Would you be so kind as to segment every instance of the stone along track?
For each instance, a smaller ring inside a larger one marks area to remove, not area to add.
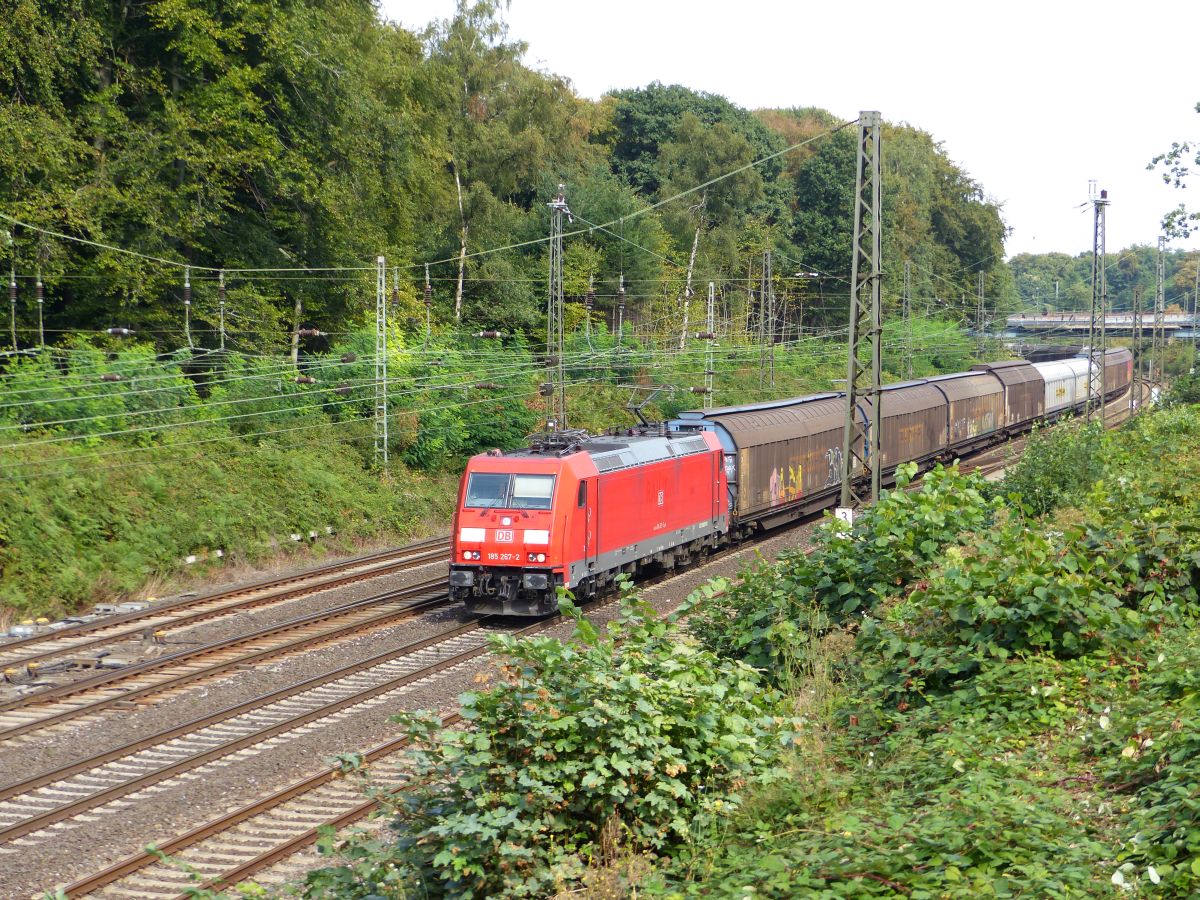
[[[306,595],[417,567],[447,557],[450,539],[442,537],[395,549],[353,558],[326,566],[220,591],[212,594],[153,604],[145,609],[52,630],[0,644],[0,670],[13,672],[23,669],[35,672],[43,661],[162,631],[178,629],[201,621],[242,613],[247,610],[287,601]]]
[[[220,772],[234,754],[243,760],[263,751],[269,742],[294,740],[317,722],[327,726],[355,707],[386,702],[394,693],[487,652],[487,626],[495,623],[489,618],[480,618],[439,631],[435,634],[193,720],[0,789],[0,853],[10,854],[106,815],[116,815],[174,778]]]
[[[164,694],[289,654],[310,652],[335,641],[347,639],[448,604],[444,578],[435,578],[223,639],[55,687],[0,704],[0,741],[10,741],[26,734],[42,738],[43,729],[129,708],[137,701],[146,702],[153,696],[160,703]]]
[[[125,858],[96,873],[65,886],[63,892],[67,897],[138,898],[185,898],[189,889],[218,888],[235,884],[292,857],[314,844],[323,828],[341,829],[368,816],[378,806],[375,800],[365,796],[358,782],[341,778],[338,768],[330,767],[154,846],[179,864],[163,863],[156,854],[143,851]],[[362,754],[375,782],[395,784],[403,780],[407,769],[401,753],[410,743],[403,735],[378,745]],[[517,636],[533,635],[563,624],[557,615],[513,632]],[[590,607],[591,611],[615,606],[620,600],[616,596]],[[462,721],[457,712],[442,716],[443,725],[449,726]],[[463,661],[487,653],[486,645],[463,654]]]

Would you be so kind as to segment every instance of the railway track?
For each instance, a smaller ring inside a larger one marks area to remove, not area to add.
[[[316,569],[198,597],[185,597],[168,603],[154,604],[146,609],[96,620],[0,643],[0,669],[11,673],[24,669],[34,672],[46,660],[127,640],[140,639],[148,634],[181,628],[201,621],[234,614],[364,580],[409,569],[445,558],[449,548],[449,538],[437,538],[404,547],[359,557]]]
[[[440,578],[393,590],[252,631],[45,690],[0,705],[0,742],[35,733],[40,740],[44,728],[72,723],[110,711],[126,709],[153,696],[160,703],[170,693],[234,671],[293,654],[312,651],[330,643],[386,626],[446,605],[448,598],[441,589],[445,580]]]
[[[210,766],[214,772],[221,769],[220,760],[240,751],[262,752],[267,742],[287,739],[301,728],[317,722],[328,724],[352,708],[385,702],[395,692],[479,656],[487,650],[486,636],[493,621],[480,618],[308,679],[78,761],[0,788],[0,845],[42,840],[91,820],[79,817],[92,810],[119,813],[128,803],[115,804],[187,772],[201,777]]]
[[[291,857],[314,844],[323,828],[341,829],[368,816],[378,804],[365,796],[356,782],[341,779],[337,769],[330,767],[158,845],[156,849],[177,861],[177,865],[162,862],[158,856],[146,851],[133,854],[94,874],[67,885],[63,890],[67,897],[136,898],[186,898],[189,890],[230,886]],[[375,746],[363,755],[376,782],[395,783],[404,778],[405,768],[400,753],[409,745],[406,737],[400,737]],[[521,636],[536,634],[562,623],[557,615],[512,632]],[[456,712],[442,716],[447,727],[462,720]],[[620,601],[615,597],[591,607],[599,610]],[[476,657],[486,652],[486,645],[471,654]]]

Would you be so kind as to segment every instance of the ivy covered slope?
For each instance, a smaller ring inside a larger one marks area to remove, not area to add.
[[[1037,435],[1033,452],[999,488],[953,470],[935,470],[916,490],[891,492],[847,529],[831,521],[817,531],[811,551],[759,566],[737,584],[710,583],[669,620],[658,620],[633,599],[605,635],[579,620],[574,641],[502,639],[496,681],[460,698],[471,729],[443,730],[434,717],[405,717],[419,743],[414,784],[371,784],[397,832],[394,841],[372,832],[324,847],[341,860],[308,876],[307,897],[526,897],[551,895],[689,897],[904,896],[921,897],[1109,896],[1188,897],[1200,892],[1200,718],[1200,636],[1196,618],[1200,555],[1200,501],[1190,485],[1200,476],[1200,409],[1180,406],[1146,414],[1117,433],[1101,436],[1070,429]],[[1043,487],[1040,516],[1010,487]]]

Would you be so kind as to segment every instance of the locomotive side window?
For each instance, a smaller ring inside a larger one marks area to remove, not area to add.
[[[467,508],[491,508],[504,506],[508,492],[511,476],[507,474],[493,473],[472,473],[469,479],[466,497],[463,505]]]
[[[582,508],[586,505],[587,491],[587,483],[582,481],[581,481],[579,485],[577,504],[578,508]]]
[[[554,475],[514,475],[513,480],[510,508],[515,509],[534,509],[547,510],[551,509],[554,484]]]

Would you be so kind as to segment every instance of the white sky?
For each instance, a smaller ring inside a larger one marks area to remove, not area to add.
[[[1194,76],[1200,53],[1200,1],[1186,0],[1142,6],[1103,0],[1010,0],[1005,4],[947,0],[842,2],[613,0],[585,3],[568,0],[513,0],[506,16],[512,38],[528,42],[527,64],[568,77],[581,95],[596,98],[609,89],[642,86],[655,80],[719,94],[746,108],[818,106],[851,120],[863,109],[879,109],[887,121],[908,123],[927,131],[999,203],[1012,230],[1007,253],[1092,250],[1092,217],[1086,203],[1089,178],[1108,190],[1107,247],[1111,252],[1135,243],[1155,244],[1162,214],[1185,198],[1199,205],[1200,172],[1191,191],[1170,189],[1145,165],[1174,141],[1200,138],[1200,79]],[[414,28],[453,14],[454,0],[381,0],[383,16]]]

